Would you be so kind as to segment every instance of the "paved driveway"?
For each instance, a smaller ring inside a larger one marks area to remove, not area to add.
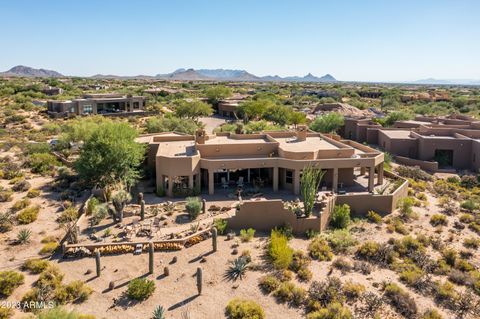
[[[205,129],[207,132],[208,133],[212,133],[215,128],[226,122],[226,118],[218,116],[219,115],[215,115],[213,116],[200,118],[200,120],[204,125],[205,123]]]

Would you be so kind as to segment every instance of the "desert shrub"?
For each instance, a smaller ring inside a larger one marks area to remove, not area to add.
[[[22,266],[22,270],[27,270],[32,273],[34,274],[38,274],[42,272],[48,267],[50,263],[46,260],[42,259],[29,259],[24,262]]]
[[[261,306],[255,302],[250,300],[236,298],[231,300],[228,304],[226,308],[226,313],[229,319],[265,319],[265,314]]]
[[[380,248],[380,244],[376,242],[372,241],[367,241],[360,245],[362,246],[357,248],[356,255],[362,259],[369,260],[369,261],[374,260],[377,255]]]
[[[0,295],[6,296],[7,297],[11,295],[15,289],[24,283],[24,275],[18,272],[12,270],[9,270],[5,271],[1,271],[0,274]]]
[[[289,267],[292,271],[297,272],[301,269],[309,266],[311,259],[301,250],[296,250],[293,254],[292,262],[289,266]]]
[[[23,176],[23,174],[19,165],[13,162],[8,162],[4,164],[2,168],[3,178],[9,180],[13,179],[14,178]]]
[[[255,230],[255,229],[250,228],[248,229],[241,229],[240,232],[240,238],[242,242],[249,242],[254,238]]]
[[[465,175],[461,177],[460,186],[464,187],[468,189],[472,189],[477,186],[478,186],[478,180],[476,176],[466,175]]]
[[[227,221],[224,219],[218,218],[220,219],[214,219],[214,224],[219,234],[224,234],[227,228]]]
[[[292,282],[283,282],[274,292],[273,294],[278,301],[291,303],[292,305],[299,306],[304,303],[307,293],[303,288],[295,286]]]
[[[325,239],[321,237],[317,237],[312,240],[308,247],[308,249],[310,256],[314,259],[321,261],[329,261],[333,258],[333,254],[331,249],[328,243]]]
[[[334,302],[338,302],[342,304],[345,300],[342,283],[339,278],[335,277],[329,277],[325,280],[320,282],[315,280],[311,285],[308,292],[309,296],[309,301],[308,308],[313,311],[321,309]]]
[[[387,222],[387,231],[391,233],[395,232],[400,234],[405,235],[409,233],[405,225],[400,218],[396,217],[395,218],[389,219]]]
[[[271,293],[279,287],[281,283],[279,279],[274,276],[270,275],[267,275],[262,277],[259,281],[259,285],[263,292],[267,293]]]
[[[18,192],[23,192],[28,190],[31,186],[31,184],[27,181],[24,179],[20,179],[13,184],[12,189],[13,191]]]
[[[331,232],[326,236],[326,240],[327,240],[329,245],[335,253],[343,253],[347,252],[349,248],[357,244],[357,242],[352,236],[348,229],[338,229]]]
[[[454,304],[455,302],[458,298],[458,294],[455,289],[453,284],[448,281],[442,282],[437,281],[434,285],[434,290],[435,298],[438,302],[450,305]]]
[[[459,270],[465,272],[469,272],[475,270],[475,266],[471,264],[471,263],[464,259],[457,258],[456,262],[454,267]]]
[[[290,281],[292,280],[294,275],[293,272],[287,269],[284,269],[277,273],[277,276],[278,278],[281,282]]]
[[[293,238],[293,230],[291,226],[287,225],[281,225],[283,226],[273,228],[277,231],[277,232],[285,236],[289,240]]]
[[[64,276],[60,269],[55,265],[51,264],[40,274],[39,278],[34,286],[42,291],[53,291],[61,287]]]
[[[330,225],[335,228],[340,229],[347,228],[351,221],[350,216],[350,207],[346,204],[342,204],[344,205],[336,205],[333,212],[332,213],[330,221]]]
[[[474,201],[470,199],[463,201],[460,206],[462,208],[470,212],[472,212],[478,209],[478,204]]]
[[[400,272],[400,280],[401,280],[406,284],[410,286],[417,286],[424,275],[424,273],[420,268],[413,264],[409,263],[400,267],[404,269]]]
[[[0,306],[0,319],[8,319],[12,317],[14,313],[13,309],[8,307]]]
[[[72,206],[64,210],[61,214],[57,219],[57,222],[61,224],[62,224],[74,221],[78,218],[79,214],[76,208]]]
[[[477,249],[480,245],[480,239],[473,237],[468,238],[464,239],[463,244],[466,248]]]
[[[332,263],[332,266],[337,269],[343,272],[348,272],[352,270],[353,268],[353,266],[351,262],[347,259],[343,257],[338,257],[340,258],[336,258]]]
[[[393,244],[394,250],[401,256],[405,256],[409,257],[418,252],[424,252],[425,250],[425,246],[417,239],[411,236],[405,236],[400,239],[394,241]]]
[[[29,156],[27,160],[27,164],[31,169],[32,173],[42,174],[46,174],[51,172],[55,167],[59,165],[59,163],[54,155],[47,153],[37,153]]]
[[[367,219],[371,222],[377,224],[381,224],[382,222],[382,217],[377,213],[373,211],[368,211],[367,215]]]
[[[13,192],[9,190],[1,189],[0,187],[0,202],[8,202],[12,200]]]
[[[471,214],[466,213],[461,215],[460,215],[459,219],[462,223],[466,223],[467,224],[471,223],[475,221],[475,217]]]
[[[405,291],[401,287],[394,283],[390,283],[385,286],[384,292],[385,296],[389,300],[391,304],[399,313],[408,318],[412,318],[416,316],[417,310],[417,306],[414,299]]]
[[[349,309],[341,304],[336,302],[330,304],[325,308],[320,309],[316,311],[309,313],[306,318],[309,319],[352,319],[353,317]]]
[[[476,233],[480,235],[480,223],[476,222],[473,222],[469,224],[468,228]]]
[[[430,181],[434,178],[429,174],[417,167],[403,166],[398,166],[395,170],[397,174],[403,177],[408,178],[414,179],[416,181],[420,180],[423,181]]]
[[[436,309],[429,309],[419,318],[422,319],[443,319],[443,318],[440,314]]]
[[[50,309],[46,309],[38,314],[37,319],[95,319],[95,316],[91,315],[86,315],[78,313],[74,311],[68,311],[62,308],[57,307]]]
[[[186,199],[187,203],[186,203],[185,207],[191,219],[196,219],[200,213],[202,207],[202,203],[199,197],[187,197]]]
[[[22,199],[17,201],[11,206],[12,211],[19,211],[29,206],[31,202],[28,198],[24,198]]]
[[[9,231],[12,230],[13,226],[13,214],[12,214],[9,212],[1,213],[0,211],[0,233],[4,233]]]
[[[306,267],[302,267],[304,268],[299,269],[297,273],[297,275],[300,281],[308,282],[309,281],[312,279],[313,275],[312,271]]]
[[[442,251],[442,256],[446,263],[448,265],[453,267],[455,264],[458,257],[458,254],[456,250],[451,248],[448,248]]]
[[[21,224],[28,224],[33,222],[37,219],[40,208],[39,206],[31,206],[33,207],[28,207],[19,212],[16,217],[17,221]]]
[[[145,278],[137,278],[130,281],[128,285],[127,292],[128,297],[135,300],[140,301],[145,300],[151,296],[155,290],[155,284],[153,280],[149,280]]]
[[[412,208],[414,205],[415,201],[413,198],[409,197],[405,197],[399,201],[398,206],[400,212],[400,216],[402,219],[407,221],[416,218],[416,215]]]
[[[445,226],[449,223],[448,222],[446,216],[441,214],[433,214],[430,219],[430,224],[435,227],[440,225]]]
[[[343,292],[346,298],[350,300],[354,300],[359,298],[365,291],[366,289],[364,285],[350,281],[348,281],[343,284]]]
[[[268,248],[268,254],[275,268],[280,269],[287,269],[291,263],[293,259],[293,249],[289,247],[288,242],[288,238],[276,230],[272,230],[270,238],[270,242]]]
[[[64,288],[67,295],[67,298],[68,302],[82,302],[88,299],[91,294],[94,291],[82,281],[80,280],[76,280],[71,282],[63,287]]]
[[[41,191],[37,189],[30,189],[27,193],[26,197],[27,196],[29,198],[33,198],[38,197],[41,193]]]
[[[88,201],[86,207],[86,214],[88,215],[92,215],[95,211],[96,210],[98,205],[100,204],[99,200],[95,197],[91,197]]]
[[[57,242],[48,242],[43,245],[39,253],[42,255],[47,255],[51,254],[59,247],[59,243]]]
[[[372,270],[372,266],[369,263],[361,261],[355,261],[353,265],[353,268],[354,270],[363,274],[366,275],[370,274]]]

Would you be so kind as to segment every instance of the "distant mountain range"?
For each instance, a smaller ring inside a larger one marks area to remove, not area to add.
[[[166,74],[158,74],[154,76],[145,75],[129,76],[109,75],[97,74],[92,76],[92,78],[112,78],[127,79],[131,78],[154,79],[176,80],[189,81],[240,81],[244,82],[255,81],[276,81],[299,82],[336,82],[337,80],[329,74],[319,77],[314,76],[310,73],[303,77],[295,76],[292,77],[268,76],[259,77],[244,70],[220,69],[178,69],[173,72]],[[65,77],[61,73],[51,70],[37,69],[20,65],[12,68],[5,72],[0,72],[0,76],[38,77]]]
[[[419,84],[442,85],[480,85],[480,80],[468,79],[442,79],[426,78],[428,79],[423,79],[414,81],[408,83]]]

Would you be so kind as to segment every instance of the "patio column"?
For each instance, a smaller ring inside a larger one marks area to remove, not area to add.
[[[332,190],[336,193],[338,190],[338,168],[334,168],[333,171]]]
[[[213,170],[208,170],[208,189],[209,195],[213,195],[214,193],[214,174]]]
[[[273,167],[273,178],[272,176],[273,184],[273,190],[274,192],[278,191],[278,179],[279,181],[278,174],[279,176],[278,171],[278,167]]]
[[[189,175],[189,188],[192,189],[194,188],[194,175]]]
[[[375,166],[371,166],[373,167],[369,167],[369,171],[368,190],[369,192],[373,192],[374,188],[374,180],[375,170]]]
[[[173,191],[174,177],[169,175],[168,178],[168,186],[167,195],[168,197],[172,197],[173,195]]]
[[[294,184],[293,191],[295,195],[301,194],[300,193],[300,171],[299,169],[295,169],[294,172],[294,176],[293,180]]]
[[[383,163],[382,163],[378,165],[377,178],[377,183],[380,185],[384,184],[383,183],[384,172],[384,168]]]
[[[366,172],[366,168],[364,167],[360,167],[360,175],[363,176],[364,176]]]

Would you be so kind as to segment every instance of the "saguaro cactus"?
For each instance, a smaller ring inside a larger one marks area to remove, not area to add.
[[[149,274],[153,274],[154,270],[154,246],[152,242],[150,242],[149,245]]]
[[[217,227],[213,227],[211,231],[212,235],[212,244],[213,252],[216,252],[217,250],[217,240],[218,232],[216,228]]]
[[[97,277],[100,277],[101,273],[101,269],[100,256],[100,251],[97,250],[95,255],[96,267],[96,273]]]
[[[197,284],[198,295],[201,295],[202,289],[202,269],[199,267],[198,266],[196,274]]]
[[[145,201],[142,199],[140,202],[140,215],[142,222],[145,218]]]
[[[206,200],[204,199],[202,199],[202,213],[205,214],[206,214]]]

